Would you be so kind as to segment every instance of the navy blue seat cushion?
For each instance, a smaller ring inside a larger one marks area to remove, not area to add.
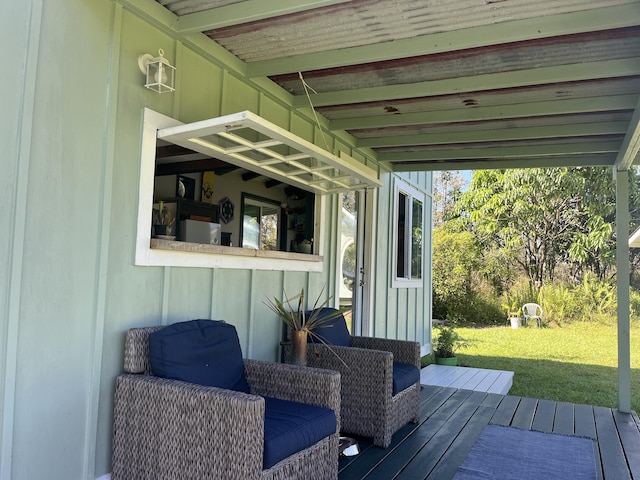
[[[420,380],[420,370],[414,365],[395,362],[393,364],[393,396],[416,383]]]
[[[244,364],[240,345],[235,327],[224,322],[211,320],[191,320],[170,325],[149,335],[149,357],[152,372],[155,376],[208,386],[212,386],[249,393],[249,386],[244,375]]]
[[[343,315],[341,314],[323,324],[314,331],[325,342],[330,345],[350,347],[351,343],[351,337],[349,332]],[[326,307],[320,310],[319,318],[323,318],[337,311],[337,309]],[[308,336],[308,342],[318,341],[311,336]],[[307,317],[312,314],[313,310],[306,313]]]
[[[329,409],[265,396],[264,446],[264,468],[267,469],[293,454],[311,446],[326,437],[336,432],[337,426],[337,419],[334,411]]]

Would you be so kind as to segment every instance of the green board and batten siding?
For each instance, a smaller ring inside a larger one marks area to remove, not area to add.
[[[394,196],[393,174],[383,173],[381,177],[384,183],[377,193],[377,229],[374,267],[375,271],[372,279],[373,303],[373,324],[371,336],[413,339],[424,345],[430,344],[431,340],[430,322],[421,323],[423,318],[431,319],[431,288],[389,288],[392,271],[393,229],[387,224],[393,220]],[[426,172],[399,174],[403,181],[420,190],[426,192],[424,214],[425,236],[427,240],[423,246],[423,268],[425,284],[431,286],[431,246],[432,202],[431,189],[432,175]]]
[[[0,308],[2,312],[0,351],[0,384],[2,416],[0,426],[0,480],[24,480],[37,478],[94,479],[109,472],[113,386],[116,375],[121,372],[124,333],[128,328],[198,318],[224,319],[236,326],[247,357],[276,360],[282,326],[262,302],[265,298],[304,287],[314,296],[326,284],[330,293],[335,291],[336,232],[339,204],[337,196],[325,199],[323,237],[325,265],[323,273],[167,267],[135,267],[134,262],[142,111],[145,106],[186,123],[248,109],[322,147],[324,141],[309,109],[291,113],[289,95],[260,79],[247,84],[236,74],[237,62],[198,36],[178,40],[167,27],[162,8],[154,1],[131,1],[147,13],[133,11],[109,0],[5,0],[0,3],[1,53],[3,72],[0,123],[3,174],[0,178],[0,201],[5,212],[5,234],[0,236]],[[429,289],[390,289],[390,227],[393,174],[381,172],[385,185],[378,191],[372,335],[429,341]],[[141,53],[156,53],[159,47],[178,69],[176,94],[159,95],[143,88],[136,60]],[[326,140],[366,162],[365,153],[353,150],[350,136],[325,134]],[[431,192],[430,174],[405,174],[405,178],[426,192]],[[425,285],[429,285],[430,253],[425,245]],[[429,197],[424,211],[431,211]]]

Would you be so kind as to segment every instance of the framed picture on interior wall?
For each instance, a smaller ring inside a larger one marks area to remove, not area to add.
[[[176,183],[176,196],[188,199],[195,200],[195,179],[186,176],[178,175]]]
[[[214,203],[213,196],[213,192],[215,176],[215,172],[211,171],[207,171],[203,173],[202,184],[201,201],[207,203]]]
[[[223,197],[219,202],[219,216],[221,221],[226,224],[233,220],[234,216],[234,205],[228,197]]]

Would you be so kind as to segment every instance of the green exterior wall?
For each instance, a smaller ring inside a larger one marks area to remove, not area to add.
[[[332,243],[339,206],[337,197],[326,199],[325,266],[323,273],[134,266],[142,110],[145,106],[186,123],[248,109],[306,139],[324,146],[310,111],[291,112],[289,95],[261,79],[248,84],[239,77],[235,60],[198,36],[177,40],[163,24],[163,11],[155,1],[135,1],[145,12],[132,11],[111,0],[5,0],[0,3],[0,23],[4,36],[0,51],[4,62],[0,117],[1,163],[0,200],[6,214],[4,235],[0,235],[0,308],[2,312],[0,351],[0,480],[61,479],[93,479],[109,473],[114,378],[122,371],[124,333],[128,328],[200,318],[224,319],[236,326],[245,356],[276,361],[282,325],[263,304],[264,299],[305,288],[313,297],[327,284],[329,294],[335,290],[335,250]],[[390,289],[389,225],[393,174],[382,171],[383,185],[378,194],[376,277],[371,289],[375,299],[372,335],[430,342],[430,302],[429,245],[425,245],[425,289]],[[136,60],[141,53],[156,53],[159,47],[178,69],[176,93],[159,95],[143,88]],[[355,151],[350,136],[325,134],[329,140],[364,162],[368,153]],[[411,183],[430,194],[430,174],[404,174]]]

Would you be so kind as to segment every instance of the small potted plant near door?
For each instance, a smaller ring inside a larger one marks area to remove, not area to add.
[[[444,326],[437,329],[439,330],[434,345],[434,355],[436,364],[443,365],[456,366],[457,362],[456,349],[467,347],[467,343],[460,336],[452,326]]]

